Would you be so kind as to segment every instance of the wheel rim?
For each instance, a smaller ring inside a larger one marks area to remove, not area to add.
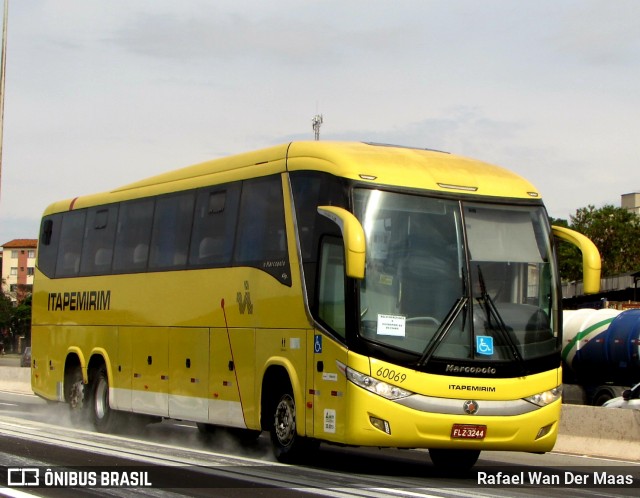
[[[108,411],[108,385],[104,378],[100,378],[97,385],[95,393],[95,412],[96,418],[100,420],[104,418]]]
[[[69,398],[69,403],[72,409],[77,409],[82,408],[83,404],[84,396],[84,385],[81,379],[73,383],[70,389]]]
[[[294,402],[291,396],[287,394],[282,397],[276,408],[275,417],[275,432],[278,440],[281,445],[286,447],[292,442],[295,436],[295,407]]]

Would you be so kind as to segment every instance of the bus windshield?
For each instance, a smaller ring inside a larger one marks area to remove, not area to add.
[[[360,339],[415,357],[417,365],[426,364],[433,359],[495,362],[500,361],[520,362],[557,353],[559,342],[553,331],[553,322],[557,313],[555,280],[551,254],[550,229],[542,206],[519,206],[460,201],[365,189],[355,189],[356,214],[363,226],[367,238],[366,274],[359,287],[360,311]]]

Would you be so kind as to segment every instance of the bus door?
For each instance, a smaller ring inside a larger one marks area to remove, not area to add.
[[[344,247],[341,239],[334,237],[324,237],[321,247],[317,298],[318,316],[330,333],[315,331],[313,338],[313,360],[311,364],[314,372],[314,437],[330,440],[340,440],[344,433],[346,378],[338,369],[338,361],[343,365],[347,365],[347,348],[340,340],[346,336],[346,305]]]
[[[171,328],[169,340],[169,417],[179,419],[185,419],[203,422],[208,421],[208,407],[209,353],[209,328]]]
[[[347,365],[347,351],[344,346],[329,336],[318,331],[310,331],[314,334],[310,341],[313,357],[309,364],[313,372],[313,388],[310,392],[313,405],[313,425],[314,437],[327,440],[341,440],[344,436],[346,412],[345,408],[346,378],[344,374],[339,372],[338,361],[343,365]]]
[[[168,327],[136,327],[131,329],[132,339],[132,408],[133,412],[164,416],[168,416],[169,371],[168,366]]]

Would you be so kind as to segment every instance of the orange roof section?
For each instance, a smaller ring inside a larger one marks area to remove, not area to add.
[[[37,248],[37,243],[38,243],[37,239],[14,239],[2,245],[3,248]]]

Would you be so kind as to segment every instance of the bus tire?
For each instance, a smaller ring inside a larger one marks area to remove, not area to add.
[[[302,460],[303,457],[309,456],[309,451],[313,449],[312,443],[307,439],[297,434],[296,413],[296,408],[295,401],[291,387],[287,386],[276,399],[276,401],[273,406],[272,417],[272,424],[270,430],[270,435],[275,457],[279,462],[286,463],[292,463]]]
[[[461,472],[465,472],[469,470],[474,466],[478,459],[480,454],[480,450],[468,450],[446,449],[435,448],[433,449],[429,449],[429,455],[433,463],[439,470]]]
[[[81,424],[87,420],[87,387],[84,383],[82,373],[80,367],[75,367],[65,375],[65,400],[69,403],[70,416],[71,420],[74,425]]]
[[[598,393],[594,400],[593,406],[602,406],[608,401],[614,398],[614,397],[611,393],[607,391],[603,391],[603,392]]]
[[[109,388],[108,377],[105,365],[101,365],[96,371],[93,377],[91,393],[91,411],[93,423],[97,431],[105,433],[113,430],[117,416],[116,412],[110,408],[109,401]]]

